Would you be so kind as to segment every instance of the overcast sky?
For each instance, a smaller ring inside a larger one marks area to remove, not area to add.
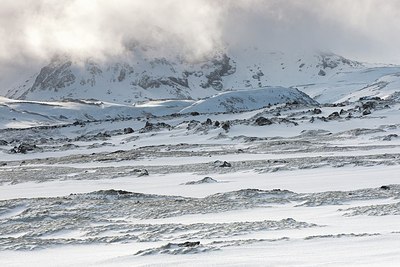
[[[400,1],[396,0],[112,0],[0,0],[0,84],[6,85],[12,82],[23,71],[40,67],[51,57],[56,54],[68,54],[78,58],[93,57],[105,61],[121,55],[132,42],[147,44],[169,50],[183,51],[188,58],[200,57],[226,45],[241,46],[255,45],[270,50],[314,49],[331,51],[349,58],[364,61],[400,64]]]

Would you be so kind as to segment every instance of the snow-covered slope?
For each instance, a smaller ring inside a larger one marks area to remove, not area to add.
[[[250,89],[272,86],[296,87],[308,94],[320,102],[333,102],[350,97],[349,95],[363,88],[371,86],[384,76],[399,73],[400,67],[371,65],[349,60],[338,55],[318,52],[304,53],[265,52],[257,48],[234,50],[228,48],[197,62],[189,62],[176,55],[163,55],[161,58],[153,48],[137,48],[132,49],[132,54],[120,59],[116,59],[112,62],[102,63],[89,59],[82,63],[74,61],[65,56],[55,58],[46,66],[29,76],[22,82],[0,93],[9,98],[31,100],[95,99],[108,102],[121,103],[133,103],[144,100],[175,99],[200,99],[209,97],[223,91],[245,88]]]
[[[265,88],[257,89],[232,91],[224,92],[209,98],[202,100],[196,102],[190,106],[182,110],[181,113],[197,112],[202,113],[230,112],[234,112],[252,110],[260,109],[269,105],[275,105],[285,103],[291,103],[295,102],[307,105],[317,105],[318,103],[302,92],[296,89],[279,87],[263,87]]]
[[[305,94],[296,89],[279,87],[251,90],[246,90],[226,92],[204,100],[195,101],[191,100],[158,100],[148,101],[141,103],[139,102],[134,105],[118,104],[100,101],[79,100],[44,102],[39,101],[15,100],[0,97],[0,129],[5,128],[22,128],[41,125],[63,124],[78,121],[94,121],[137,118],[141,117],[170,115],[176,113],[188,113],[192,112],[209,113],[213,113],[243,111],[248,111],[262,108],[271,105],[296,102],[301,104],[310,105],[316,105],[318,103]]]
[[[97,101],[83,101],[43,102],[36,101],[14,100],[0,97],[0,129],[9,128],[23,128],[35,126],[71,123],[78,121],[98,121],[124,119],[129,119],[148,116],[161,116],[168,115],[179,112],[181,109],[191,105],[194,101],[183,100],[150,102],[145,104],[136,106],[110,103]]]
[[[392,74],[383,76],[377,79],[370,84],[358,90],[351,93],[342,99],[340,101],[347,101],[345,100],[353,101],[357,100],[363,97],[379,97],[385,99],[390,99],[399,100],[400,94],[400,72]]]

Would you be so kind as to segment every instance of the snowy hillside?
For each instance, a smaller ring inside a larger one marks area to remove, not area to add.
[[[295,89],[278,87],[253,90],[243,90],[235,92],[226,92],[204,100],[195,101],[191,100],[171,100],[147,101],[143,103],[137,103],[134,105],[107,103],[109,102],[83,100],[54,102],[45,102],[21,100],[14,100],[0,97],[0,128],[22,128],[34,126],[72,123],[76,121],[96,121],[138,118],[152,116],[164,116],[179,113],[188,113],[192,112],[207,113],[232,112],[239,111],[247,111],[259,109],[272,105],[289,103],[297,103],[307,105],[318,105],[318,103],[305,94]]]
[[[181,113],[197,112],[202,113],[231,112],[254,110],[273,105],[296,102],[307,105],[318,105],[318,103],[302,92],[296,89],[279,87],[264,87],[266,88],[224,92],[206,99],[198,101],[188,107],[183,109]]]
[[[51,62],[36,73],[28,77],[22,77],[23,81],[10,88],[0,91],[5,97],[16,99],[56,101],[67,99],[93,99],[102,101],[127,104],[150,99],[200,99],[212,96],[222,91],[246,88],[251,89],[272,86],[296,87],[320,102],[333,102],[352,97],[352,94],[366,87],[374,86],[383,76],[396,74],[400,72],[400,67],[365,64],[350,60],[334,54],[324,53],[301,53],[265,52],[257,48],[252,48],[241,50],[233,50],[227,49],[196,62],[189,62],[176,55],[167,55],[159,58],[153,48],[135,48],[132,51],[131,55],[111,62],[101,63],[88,58],[83,64],[74,61],[65,56],[54,58]]]

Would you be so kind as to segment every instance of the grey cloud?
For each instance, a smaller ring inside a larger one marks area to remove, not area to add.
[[[127,49],[133,42],[159,47],[162,54],[178,51],[190,58],[194,58],[209,54],[228,43],[232,46],[243,46],[254,45],[271,50],[315,49],[330,50],[348,57],[362,60],[400,63],[400,2],[396,0],[329,0],[145,0],[68,0],[64,1],[52,0],[1,0],[0,8],[0,80],[11,80],[21,71],[39,66],[55,54],[68,54],[77,58],[94,57],[100,60],[106,60],[125,53]]]

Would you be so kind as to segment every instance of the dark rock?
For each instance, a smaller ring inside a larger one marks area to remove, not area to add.
[[[196,120],[192,120],[187,124],[189,125],[185,128],[188,130],[194,129],[196,127],[200,124],[200,122]]]
[[[228,131],[230,128],[230,124],[228,120],[227,122],[223,122],[221,126],[221,128],[225,130],[226,131]]]
[[[137,176],[139,177],[144,176],[148,176],[149,174],[147,170],[148,169],[143,169],[142,172]]]
[[[174,84],[189,88],[188,80],[187,78],[183,78],[169,77],[170,81],[172,81]],[[170,85],[169,83],[168,85]]]
[[[168,129],[168,130],[172,129],[172,126],[163,122],[159,122],[154,124],[149,122],[150,121],[146,121],[146,123],[144,127],[138,132],[143,133],[152,131],[157,130],[163,129]]]
[[[23,143],[18,146],[19,147],[15,147],[9,152],[14,153],[20,153],[24,154],[28,152],[28,151],[32,151],[36,149],[37,147],[36,145],[26,144],[28,143]]]
[[[205,123],[207,125],[212,125],[212,120],[209,118],[208,117]]]
[[[75,126],[83,126],[86,124],[82,121],[76,121],[72,124]]]
[[[214,125],[215,127],[219,127],[220,126],[220,122],[219,121],[215,121]]]
[[[317,108],[316,107],[313,111],[314,114],[321,114],[322,112],[322,110]]]
[[[210,177],[204,177],[203,179],[196,181],[190,181],[184,184],[185,185],[195,185],[199,184],[212,183],[218,183],[218,181]]]
[[[215,58],[212,62],[215,68],[215,70],[206,75],[207,80],[206,82],[201,84],[200,86],[204,88],[208,88],[211,87],[214,89],[219,91],[223,89],[222,77],[225,76],[233,74],[236,70],[236,67],[233,65],[231,65],[231,61],[229,57],[225,54],[220,58]]]
[[[201,114],[198,112],[191,112],[190,115],[193,116],[198,116]]]
[[[124,128],[123,132],[124,130],[124,134],[129,134],[134,132],[134,130],[130,127],[126,128]]]
[[[361,101],[368,100],[372,100],[381,101],[382,99],[380,97],[376,96],[363,96],[365,97],[360,97],[359,100]]]
[[[143,88],[143,89],[154,88],[159,88],[162,84],[161,79],[153,78],[147,75],[143,75],[139,80],[137,85]]]
[[[226,161],[225,161],[218,167],[232,167],[231,163],[230,163]]]
[[[111,136],[109,133],[105,132],[104,133],[100,132],[94,136],[97,138],[103,139],[110,138]]]
[[[369,110],[368,108],[364,110],[362,114],[362,115],[366,116],[364,115],[367,115],[371,114],[370,108]]]
[[[8,144],[8,142],[4,140],[0,140],[0,146],[7,146]]]
[[[329,121],[330,120],[333,120],[339,118],[340,118],[340,114],[338,112],[334,112],[328,116]]]
[[[371,109],[375,108],[376,102],[370,101],[366,102],[362,104],[362,109]]]
[[[198,246],[200,245],[200,241],[196,241],[194,242],[186,241],[188,242],[178,243],[176,244],[177,246],[182,247],[193,247]]]
[[[118,190],[110,189],[108,190],[101,190],[95,193],[97,193],[107,195],[124,195],[133,194],[133,193],[128,191],[122,190]]]
[[[396,134],[390,134],[386,136],[381,140],[386,141],[391,141],[393,137],[394,138],[396,138],[399,136]]]
[[[382,190],[390,190],[390,187],[386,185],[384,185],[379,188]]]
[[[146,176],[150,175],[149,174],[147,169],[134,169],[132,172],[136,174],[137,174],[138,177]]]
[[[270,125],[274,123],[270,120],[264,117],[259,117],[255,120],[255,124],[259,126],[261,126]]]
[[[278,120],[279,123],[292,124],[295,126],[298,126],[298,123],[294,121],[289,120],[285,118],[281,119]]]
[[[318,73],[319,76],[325,76],[326,74],[326,72],[325,71],[321,69]]]

